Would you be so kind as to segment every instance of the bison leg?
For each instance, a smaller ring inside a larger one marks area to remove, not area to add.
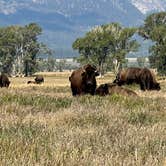
[[[77,94],[77,89],[73,87],[71,87],[73,97],[74,96],[78,95]]]
[[[90,94],[92,95],[96,95],[95,94],[96,87],[94,87]]]
[[[145,82],[141,81],[140,84],[140,89],[144,91],[146,90],[146,87]]]
[[[150,81],[146,81],[146,89],[149,90],[151,89],[151,85]]]
[[[81,91],[82,90],[76,87],[72,86],[71,85],[72,95],[75,96],[83,94],[83,92]]]

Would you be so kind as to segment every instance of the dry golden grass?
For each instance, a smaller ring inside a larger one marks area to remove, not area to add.
[[[43,75],[45,80],[44,84],[40,85],[32,85],[34,84],[28,85],[29,86],[34,86],[55,87],[61,87],[68,86],[70,85],[69,78],[70,74],[71,76],[71,72],[45,72],[41,73],[36,73],[36,75]],[[34,80],[35,77],[25,77],[21,78],[15,77],[17,78],[11,78],[11,88],[18,88],[27,87],[27,83],[28,81],[33,80]],[[114,77],[115,76],[111,73],[109,73],[105,75],[104,78],[97,78],[98,85],[99,84],[107,82],[112,82]]]
[[[72,165],[97,165],[111,165],[115,166],[122,165],[128,166],[129,165],[140,166],[144,165],[151,166],[164,166],[166,158],[166,82],[161,80],[161,91],[141,92],[137,86],[128,87],[136,91],[141,97],[137,99],[114,95],[105,97],[93,96],[72,97],[70,90],[68,78],[71,73],[67,72],[64,73],[42,73],[45,77],[45,83],[41,85],[30,85],[26,84],[28,80],[33,80],[33,77],[29,78],[10,78],[11,82],[11,87],[7,89],[3,88],[0,91],[0,165],[4,166],[9,165],[19,166],[44,165]],[[114,77],[110,72],[103,78],[97,78],[98,84],[112,82]]]

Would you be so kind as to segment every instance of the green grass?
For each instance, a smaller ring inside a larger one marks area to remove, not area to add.
[[[0,103],[1,105],[5,105],[8,104],[13,103],[24,106],[30,106],[38,108],[36,109],[41,109],[45,111],[52,112],[57,111],[59,109],[70,107],[72,100],[70,98],[64,97],[60,98],[45,96],[26,95],[18,94],[8,94],[8,93],[1,96]]]

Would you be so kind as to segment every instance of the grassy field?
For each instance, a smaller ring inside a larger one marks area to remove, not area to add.
[[[40,166],[72,165],[93,166],[117,166],[121,165],[126,166],[162,166],[166,165],[166,81],[161,81],[161,91],[145,92],[141,92],[138,86],[129,87],[136,91],[140,97],[136,99],[116,95],[104,97],[92,96],[72,97],[70,90],[68,78],[71,73],[43,73],[46,82],[42,85],[27,85],[27,80],[33,80],[33,78],[10,78],[11,84],[10,89],[0,88],[0,166],[33,166],[31,165]],[[114,76],[109,73],[103,78],[97,78],[98,85],[102,83],[112,82]]]

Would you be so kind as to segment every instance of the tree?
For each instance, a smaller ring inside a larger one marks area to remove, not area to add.
[[[31,75],[31,74],[35,72],[37,68],[37,64],[36,60],[39,53],[44,50],[49,54],[50,54],[50,50],[42,43],[41,44],[38,40],[38,36],[41,34],[42,30],[40,26],[35,23],[30,23],[30,24],[23,26],[11,26],[3,28],[0,28],[0,51],[1,71],[10,74],[13,72],[13,74],[25,74],[25,76]]]
[[[14,59],[15,53],[13,42],[14,44],[15,40],[13,39],[14,35],[13,27],[9,27],[7,28],[0,28],[0,55],[1,67],[1,71],[10,75],[10,74],[12,70],[12,64]]]
[[[47,60],[46,67],[47,67],[47,71],[50,72],[50,71],[54,71],[56,64],[56,59],[50,56],[49,56]]]
[[[56,68],[60,71],[58,72],[63,72],[63,71],[65,68],[66,64],[66,60],[65,59],[61,59],[57,62],[56,63]]]
[[[145,67],[146,59],[145,57],[138,57],[137,60],[138,66],[141,67]]]
[[[23,32],[23,43],[24,59],[23,57],[24,65],[24,72],[25,76],[32,75],[30,74],[34,73],[37,67],[36,58],[37,54],[40,50],[40,44],[37,40],[37,38],[41,33],[42,29],[36,24],[35,23],[31,23],[31,24],[25,26],[25,28]]]
[[[159,13],[155,13],[150,15],[145,19],[144,24],[144,25],[139,28],[139,34],[146,39],[149,39],[153,41],[154,43],[154,45],[149,49],[149,53],[150,53],[149,59],[151,66],[152,67],[157,68],[159,73],[163,73],[166,74],[166,36],[166,12],[161,12]]]
[[[107,68],[108,64],[113,65],[113,58],[115,61],[115,58],[120,65],[121,66],[124,62],[125,64],[125,55],[131,51],[135,51],[138,47],[138,43],[134,40],[130,39],[136,31],[136,29],[134,28],[125,28],[121,27],[118,23],[111,23],[113,24],[109,24],[95,27],[90,32],[86,33],[85,37],[76,39],[76,40],[73,44],[73,49],[78,50],[80,54],[79,61],[81,64],[89,63],[97,65],[98,69],[102,75]]]

